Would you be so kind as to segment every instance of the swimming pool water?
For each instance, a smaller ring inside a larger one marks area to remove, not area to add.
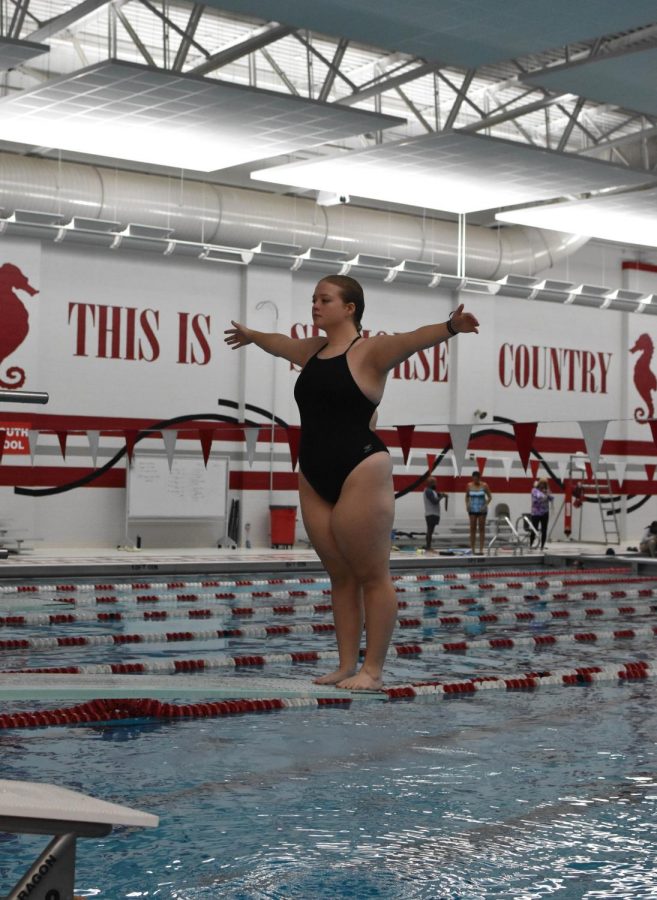
[[[161,816],[157,830],[122,829],[101,840],[79,839],[76,893],[87,897],[120,898],[323,900],[346,898],[557,898],[656,897],[657,727],[653,681],[540,688],[533,693],[482,692],[466,699],[382,703],[362,700],[349,707],[293,710],[215,719],[166,721],[143,725],[67,727],[0,731],[2,777],[57,783]],[[482,646],[465,654],[390,661],[390,678],[461,677],[478,672],[505,672],[653,656],[649,641],[622,643],[609,639],[592,644],[563,644],[531,652],[524,646],[501,652]],[[45,839],[3,836],[0,842],[0,891],[13,883]],[[246,645],[268,653],[288,645],[332,647],[331,635],[277,637],[274,642],[248,639]],[[404,640],[449,639],[424,626],[400,637]],[[272,674],[316,674],[317,664],[275,667]],[[163,651],[162,645],[128,646],[129,652],[140,659]],[[553,626],[533,622],[513,630],[518,635]],[[75,659],[100,659],[91,647]],[[229,641],[211,652],[235,652]],[[189,647],[165,650],[186,656]]]

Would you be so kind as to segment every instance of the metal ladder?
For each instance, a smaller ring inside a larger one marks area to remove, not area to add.
[[[615,505],[613,501],[614,495],[611,486],[611,481],[609,473],[609,464],[601,459],[598,463],[598,467],[594,469],[589,459],[588,463],[591,468],[591,479],[582,478],[581,486],[585,494],[594,494],[600,513],[603,532],[606,544],[620,544],[620,533]],[[580,517],[580,541],[581,535],[582,516]]]

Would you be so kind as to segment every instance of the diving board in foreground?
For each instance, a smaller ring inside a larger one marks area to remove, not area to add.
[[[244,699],[267,699],[271,698],[292,699],[307,697],[319,699],[389,699],[384,691],[347,691],[331,685],[318,685],[307,679],[236,677],[120,675],[93,675],[55,674],[1,673],[0,678],[0,700],[74,700],[139,698],[168,699]]]

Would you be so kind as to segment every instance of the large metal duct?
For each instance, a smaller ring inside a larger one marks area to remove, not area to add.
[[[323,207],[307,199],[123,170],[0,153],[0,206],[5,216],[19,210],[55,213],[69,219],[75,216],[173,229],[173,239],[249,249],[264,241],[300,245],[303,250],[312,247],[358,254],[368,254],[429,263],[445,274],[456,274],[458,254],[458,225],[430,218],[343,205]],[[494,279],[510,274],[532,275],[551,266],[586,243],[586,237],[522,227],[488,228],[469,225],[466,230],[465,267],[468,277]]]

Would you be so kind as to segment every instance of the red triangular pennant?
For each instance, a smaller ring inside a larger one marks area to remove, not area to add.
[[[6,430],[0,428],[0,463],[2,460],[3,455],[6,436]]]
[[[286,428],[287,438],[289,446],[292,463],[292,469],[294,470],[297,464],[300,440],[300,426],[287,426]]]
[[[62,456],[65,460],[66,456],[67,436],[67,432],[63,431],[57,431],[56,433],[58,440]]]
[[[656,468],[657,468],[656,464],[646,463],[645,466],[646,473],[649,481],[653,480]]]
[[[214,437],[214,428],[204,429],[199,429],[199,439],[201,444],[204,462],[206,469],[209,458]]]
[[[592,466],[590,462],[585,462],[585,469],[586,473],[587,481],[591,482],[593,479],[593,470]]]
[[[428,472],[432,472],[434,467],[437,456],[434,454],[429,454],[429,452],[426,456],[427,460]]]
[[[540,465],[540,461],[536,459],[531,459],[529,463],[533,479],[537,479],[538,472]]]
[[[136,430],[125,430],[124,435],[126,444],[126,448],[128,456],[129,461],[132,462],[134,450],[135,445],[138,433]]]
[[[476,458],[477,462],[477,469],[483,477],[485,466],[486,466],[487,458],[482,456]]]
[[[403,455],[404,463],[408,462],[409,453],[411,448],[415,425],[399,425],[394,427],[396,427]]]
[[[526,472],[532,447],[538,424],[534,422],[520,423],[515,422],[513,426],[518,451],[521,462]]]

